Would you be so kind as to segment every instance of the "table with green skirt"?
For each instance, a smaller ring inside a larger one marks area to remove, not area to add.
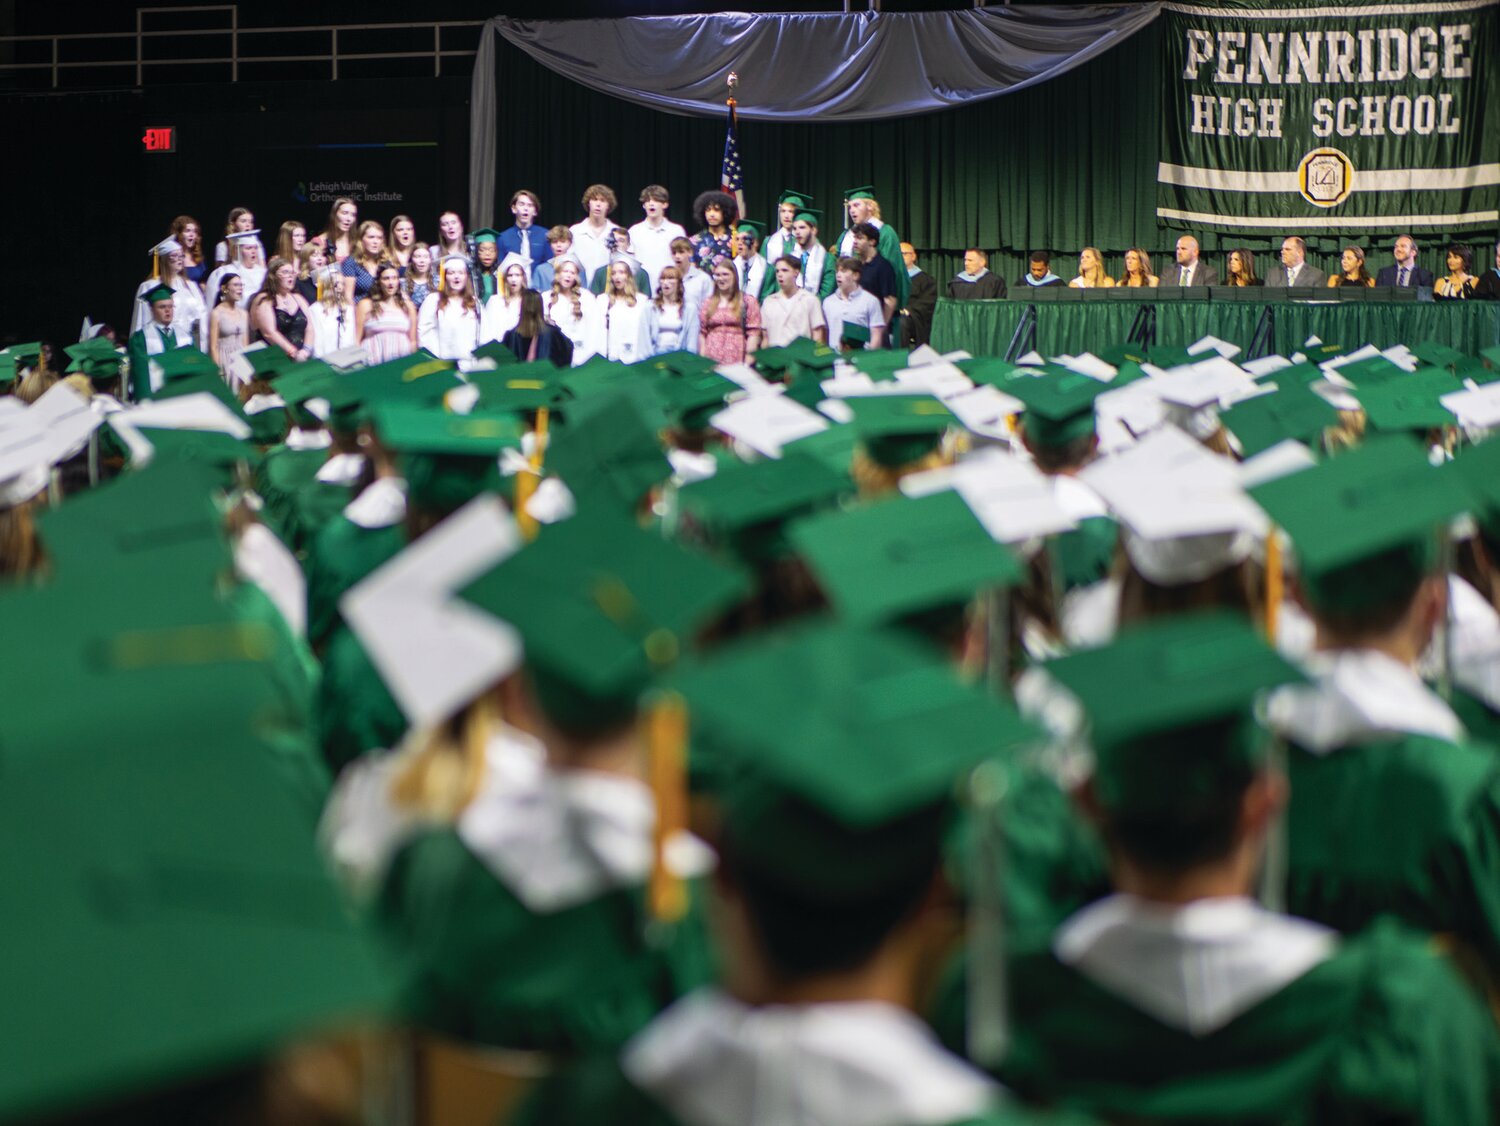
[[[1210,334],[1247,350],[1265,309],[1272,311],[1271,351],[1288,355],[1300,349],[1309,336],[1317,335],[1323,342],[1359,346],[1370,342],[1380,347],[1433,340],[1469,354],[1500,344],[1500,302],[1461,301],[1335,302],[1272,302],[1191,300],[1147,302],[1155,310],[1155,340],[1158,346],[1185,347]],[[1135,326],[1143,303],[1115,298],[1107,301],[1037,301],[1035,349],[1043,355],[1078,354],[1126,342]],[[1005,355],[1031,302],[1014,300],[968,301],[938,300],[931,340],[939,351],[962,349],[976,355]]]

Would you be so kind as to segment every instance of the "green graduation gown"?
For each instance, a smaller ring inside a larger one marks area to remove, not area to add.
[[[1386,922],[1338,945],[1332,955],[1220,1026],[1195,1034],[1157,1017],[1044,948],[1017,953],[1011,971],[1015,1041],[1000,1074],[1027,1098],[1085,1110],[1112,1121],[1263,1123],[1487,1123],[1500,1120],[1500,1041],[1488,1015],[1427,941]]]
[[[305,564],[308,594],[307,637],[316,652],[327,645],[335,625],[339,622],[338,601],[346,591],[405,547],[405,534],[402,519],[372,527],[355,522],[346,511],[333,519],[314,536]],[[353,504],[364,502],[372,489],[393,492],[405,486],[387,479],[373,483]]]
[[[688,916],[669,928],[653,928],[644,905],[654,807],[644,783],[583,772],[582,784],[611,803],[623,792],[635,815],[622,821],[597,813],[598,805],[561,797],[578,778],[541,771],[539,783],[516,782],[472,803],[452,829],[433,829],[406,842],[389,865],[374,911],[398,958],[413,1017],[425,1027],[468,1041],[569,1055],[616,1049],[672,1001],[710,979],[714,970],[697,879],[691,880]],[[613,857],[623,840],[626,860]]]
[[[265,503],[261,517],[300,559],[307,554],[313,539],[322,528],[335,519],[352,498],[349,487],[317,481],[316,475],[328,458],[328,449],[294,449],[283,443],[268,450],[257,470],[255,487]]]

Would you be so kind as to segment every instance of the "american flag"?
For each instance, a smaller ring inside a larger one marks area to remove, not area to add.
[[[745,203],[742,172],[737,141],[737,114],[731,105],[721,172],[721,189],[734,197],[740,216],[745,215]]]

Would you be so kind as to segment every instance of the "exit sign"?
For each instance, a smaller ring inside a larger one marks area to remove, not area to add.
[[[141,139],[145,151],[154,153],[169,152],[175,152],[177,137],[175,126],[159,126],[157,127],[147,127]]]

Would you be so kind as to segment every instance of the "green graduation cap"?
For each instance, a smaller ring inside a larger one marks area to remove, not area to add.
[[[1159,367],[1168,369],[1201,361],[1205,357],[1190,353],[1185,347],[1161,345],[1149,348],[1150,362]]]
[[[220,377],[218,365],[207,355],[195,348],[182,346],[153,356],[150,359],[151,364],[158,368],[165,383],[196,375],[209,375]]]
[[[811,454],[787,448],[780,459],[724,464],[713,477],[686,485],[678,491],[678,505],[685,523],[695,526],[707,537],[753,560],[779,554],[786,549],[781,532],[786,521],[853,491],[849,476]]]
[[[463,384],[451,361],[436,359],[423,351],[381,364],[343,373],[342,380],[368,404],[394,401],[410,404],[437,403],[449,391]]]
[[[806,222],[816,229],[821,227],[823,219],[823,210],[807,207],[800,207],[797,212],[794,221],[801,221]]]
[[[500,341],[491,341],[475,348],[472,354],[475,359],[492,360],[500,367],[515,365],[521,362],[512,349]]]
[[[328,398],[345,377],[322,360],[310,360],[286,370],[275,382],[276,393],[288,404],[297,405],[316,398]]]
[[[748,231],[757,243],[763,242],[765,234],[765,225],[759,221],[743,219],[740,219],[737,224],[738,231]]]
[[[476,371],[469,373],[469,382],[481,391],[475,410],[487,412],[500,411],[529,412],[544,407],[554,410],[572,398],[563,385],[562,372],[547,360],[510,366],[492,371]]]
[[[959,425],[958,419],[939,399],[931,395],[893,395],[858,396],[844,400],[854,414],[851,424],[855,427],[866,450],[874,461],[882,466],[897,467],[915,462],[938,448],[947,429]]]
[[[851,201],[859,199],[875,200],[875,190],[873,185],[864,185],[851,188],[845,190],[844,195],[844,201],[846,204]]]
[[[500,231],[485,227],[471,232],[473,238],[476,244],[481,243],[493,243],[497,241],[500,234]]]
[[[221,431],[183,429],[141,426],[139,431],[152,445],[158,458],[172,457],[185,459],[224,469],[243,464],[252,466],[259,461],[258,452],[252,444]]]
[[[1098,357],[1117,368],[1126,362],[1130,362],[1138,365],[1147,361],[1149,354],[1147,349],[1144,345],[1128,342],[1111,346],[1097,351]]]
[[[278,347],[269,344],[267,347],[245,351],[240,353],[249,364],[253,372],[259,377],[272,378],[297,366],[297,361]]]
[[[1463,478],[1476,500],[1472,510],[1475,518],[1490,540],[1500,543],[1500,441],[1489,440],[1475,445],[1441,468],[1441,473],[1458,475]]]
[[[759,371],[768,375],[777,375],[797,366],[816,372],[826,371],[832,368],[841,354],[838,350],[807,338],[799,337],[787,345],[759,350],[754,357],[754,364]]]
[[[141,298],[149,305],[162,301],[175,299],[176,294],[172,287],[163,283],[159,283],[144,293]]]
[[[1410,347],[1410,351],[1425,363],[1438,368],[1451,369],[1467,358],[1464,352],[1432,340],[1427,340]]]
[[[841,623],[818,623],[756,636],[683,670],[672,684],[688,700],[696,755],[725,759],[724,846],[731,868],[826,910],[830,904],[855,904],[925,877],[938,867],[952,804],[974,767],[1031,739],[1035,734],[1010,707],[980,687],[963,682],[935,651],[902,634]]]
[[[1301,673],[1267,645],[1243,617],[1215,611],[1160,620],[1123,632],[1113,644],[1054,660],[1042,666],[1047,674],[1077,697],[1089,717],[1096,760],[1093,786],[1102,804],[1113,812],[1149,816],[1214,794],[1262,760],[1269,741],[1251,722],[1251,706],[1262,691],[1305,679]],[[1205,738],[1204,725],[1228,720],[1226,730]]]
[[[868,326],[850,321],[844,321],[841,327],[841,342],[862,347],[868,344],[872,335],[871,330]]]
[[[1403,379],[1410,373],[1384,356],[1372,356],[1361,360],[1339,366],[1336,370],[1338,375],[1361,388]],[[1310,363],[1305,366],[1321,371]],[[1273,378],[1283,373],[1274,373]]]
[[[634,366],[641,366],[653,371],[683,376],[691,376],[714,370],[718,363],[711,358],[683,350],[676,350],[639,361]]]
[[[1011,382],[1030,376],[1036,369],[1023,367],[999,357],[972,357],[956,361],[955,365],[976,384],[982,384],[1007,390]]]
[[[518,629],[543,707],[554,721],[569,725],[603,725],[630,716],[646,686],[692,646],[694,635],[716,614],[743,596],[749,587],[743,574],[642,529],[608,509],[585,512],[543,529],[537,539],[465,588],[460,596]]]
[[[1238,441],[1245,456],[1251,457],[1287,439],[1311,444],[1320,437],[1324,429],[1337,424],[1338,412],[1326,400],[1301,385],[1291,384],[1271,393],[1242,401],[1220,416],[1221,423]]]
[[[1294,386],[1303,387],[1327,379],[1326,374],[1314,364],[1305,361],[1256,377],[1256,382],[1262,384],[1272,384],[1283,389]]]
[[[1438,473],[1429,465],[1423,448],[1405,436],[1383,436],[1310,469],[1250,489],[1250,495],[1289,536],[1296,548],[1304,591],[1316,608],[1331,612],[1355,612],[1383,604],[1394,592],[1405,590],[1434,564],[1435,532],[1471,506],[1471,495],[1458,475]]]
[[[80,372],[92,379],[101,380],[115,378],[125,357],[110,341],[102,337],[95,337],[76,344],[65,346],[64,350],[70,359],[67,372]],[[0,383],[4,380],[6,367],[0,359]]]
[[[813,198],[809,193],[791,189],[786,189],[778,196],[778,207],[789,204],[801,211],[813,202]]]
[[[1488,367],[1492,369],[1500,369],[1500,346],[1492,346],[1480,350],[1479,357],[1484,360]]]
[[[788,537],[800,556],[805,559],[841,617],[858,624],[886,624],[904,616],[966,604],[980,591],[1010,586],[1021,576],[1021,566],[1011,551],[993,539],[957,492],[949,490],[920,498],[896,497],[846,512],[832,512],[803,519],[788,527]]]
[[[740,390],[738,385],[713,371],[708,371],[697,375],[685,377],[669,376],[656,382],[655,389],[670,420],[685,430],[709,429],[709,418],[723,407],[727,396]]]
[[[881,350],[859,350],[845,357],[855,369],[877,381],[893,380],[895,372],[902,370],[909,365],[909,354],[903,350],[879,349]]]
[[[40,342],[13,345],[0,352],[0,387],[14,383],[18,377],[20,367],[32,367],[40,355],[42,347]]]
[[[413,506],[444,512],[455,510],[484,491],[500,491],[499,454],[505,448],[520,449],[523,430],[518,419],[507,415],[456,415],[436,408],[386,402],[375,404],[372,420],[383,444],[397,453]]]
[[[1112,386],[1080,373],[1053,368],[1038,376],[1012,379],[1003,385],[1006,392],[1027,405],[1023,420],[1028,438],[1044,446],[1062,446],[1095,432],[1094,402]]]
[[[651,488],[669,477],[672,471],[661,444],[660,429],[664,421],[661,406],[649,387],[641,385],[637,372],[635,385],[602,391],[569,405],[567,422],[546,453],[546,468],[561,477],[575,497],[580,510],[599,505],[632,514]]]
[[[246,665],[227,661],[200,627],[166,648],[167,667],[125,667],[108,681],[128,690],[114,694],[157,716],[148,738],[129,739],[132,755],[61,753],[35,757],[22,769],[9,769],[0,803],[9,845],[0,858],[0,900],[6,919],[6,955],[0,977],[16,1027],[27,1031],[10,1039],[0,1083],[0,1118],[32,1120],[71,1111],[81,1120],[116,1120],[105,1108],[249,1065],[298,1038],[364,1021],[388,1008],[394,992],[374,940],[359,928],[326,871],[305,806],[270,764],[274,754],[233,706],[223,707],[213,755],[204,755],[199,731],[184,739],[160,709],[192,689],[172,664],[183,644],[198,654],[194,673],[210,664],[221,671],[217,690],[194,695],[220,701],[239,693]],[[138,633],[117,632],[94,645],[73,634],[75,648],[160,660]],[[135,1111],[142,1121],[150,1117],[147,1103]]]
[[[1442,396],[1464,390],[1457,376],[1436,367],[1425,368],[1396,380],[1358,388],[1355,393],[1371,427],[1380,432],[1426,431],[1456,424],[1455,416],[1439,401]]]

